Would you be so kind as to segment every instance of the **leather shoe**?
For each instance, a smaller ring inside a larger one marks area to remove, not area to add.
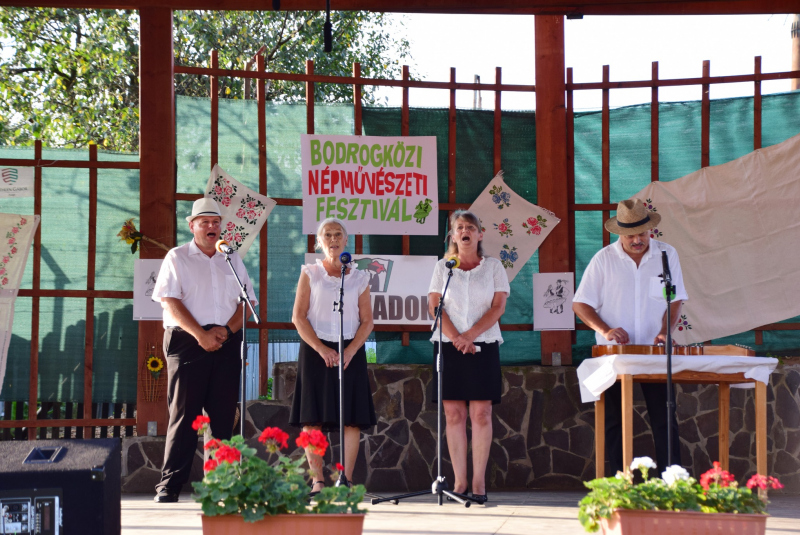
[[[480,505],[482,505],[488,502],[488,494],[478,495],[480,494],[471,493],[471,496],[474,501]]]
[[[154,502],[159,503],[173,503],[179,501],[179,491],[176,491],[165,488],[159,490],[154,498]]]

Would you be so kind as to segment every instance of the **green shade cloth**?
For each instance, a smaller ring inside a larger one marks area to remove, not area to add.
[[[41,288],[46,289],[86,289],[88,232],[88,169],[43,169]],[[86,304],[82,298],[40,298],[39,395],[43,401],[82,401]],[[93,402],[134,402],[136,394],[138,330],[129,300],[95,299]],[[98,201],[96,289],[131,291],[135,257],[116,235],[125,219],[139,216],[139,187],[138,170],[98,170]],[[267,312],[263,319],[275,322],[290,322],[295,290],[308,239],[301,232],[301,206],[277,206],[267,223],[269,250]],[[650,180],[650,105],[640,105],[610,110],[611,202],[617,202],[641,190]],[[300,135],[306,132],[306,105],[266,104],[268,196],[300,199]],[[493,176],[493,111],[458,110],[456,114],[456,202],[469,204]],[[177,97],[177,184],[180,193],[202,193],[210,172],[210,100]],[[257,102],[221,99],[219,109],[219,164],[230,174],[249,187],[258,190]],[[672,102],[659,105],[659,155],[661,180],[674,180],[700,168],[700,102]],[[502,113],[502,159],[507,185],[531,202],[537,203],[534,112],[506,112]],[[753,98],[739,98],[711,101],[710,161],[713,166],[736,158],[753,150]],[[575,114],[575,203],[601,203],[601,112]],[[18,298],[7,373],[0,392],[0,401],[28,400],[32,298]],[[800,132],[800,92],[763,96],[762,101],[763,146],[779,143]],[[436,135],[440,202],[447,202],[448,152],[448,110],[410,109],[410,135]],[[432,351],[428,332],[412,333],[410,346],[402,347],[400,333],[375,332],[379,363],[431,363]],[[532,275],[538,271],[538,255],[534,255],[513,282],[503,324],[532,323]],[[578,212],[575,216],[577,282],[593,254],[602,247],[602,213]],[[505,331],[500,360],[504,365],[540,363],[540,336],[536,331]],[[315,130],[317,134],[353,134],[353,106],[315,104]],[[713,342],[753,345],[760,354],[776,354],[800,347],[800,331],[767,331],[762,345],[755,346],[752,331]],[[393,108],[363,108],[364,135],[400,135],[401,110]],[[410,237],[411,255],[443,255],[446,219],[441,213],[439,236]],[[365,236],[365,254],[401,254],[401,236]],[[0,199],[2,212],[32,214],[33,198]],[[588,356],[594,334],[579,330],[573,352],[575,363]],[[260,284],[258,264],[260,244],[257,240],[244,260],[257,290]],[[44,150],[44,159],[88,160],[88,150]],[[177,207],[178,243],[191,239],[183,219],[190,211],[192,203],[180,201]],[[1,158],[33,158],[33,148],[0,147]],[[297,341],[297,332],[274,330],[269,332],[270,342]],[[138,161],[138,155],[99,153],[100,161]],[[33,260],[30,256],[21,288],[31,288]],[[258,333],[248,331],[254,342]]]

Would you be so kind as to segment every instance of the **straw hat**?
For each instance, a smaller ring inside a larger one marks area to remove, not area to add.
[[[195,218],[201,216],[221,216],[220,210],[218,204],[211,198],[204,197],[196,200],[193,204],[191,215],[185,218],[189,223]]]
[[[619,202],[616,216],[611,218],[605,222],[604,227],[608,232],[619,235],[635,235],[650,229],[656,227],[661,220],[661,215],[655,212],[649,212],[640,199],[630,199]]]

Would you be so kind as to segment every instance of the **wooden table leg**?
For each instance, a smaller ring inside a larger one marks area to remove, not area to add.
[[[605,478],[605,393],[600,393],[600,399],[595,402],[595,446],[596,478]]]
[[[718,385],[719,429],[719,460],[722,470],[729,471],[729,447],[730,413],[730,385],[727,383],[721,383]]]
[[[755,413],[756,435],[756,451],[757,471],[759,475],[767,476],[767,433],[766,384],[756,380],[755,385]]]
[[[633,428],[632,430],[633,410],[633,381],[631,375],[620,375],[621,385],[621,405],[622,427],[623,453],[623,468],[626,473],[630,471],[630,466],[633,459]]]

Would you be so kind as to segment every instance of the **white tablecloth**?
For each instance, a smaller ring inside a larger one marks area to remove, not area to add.
[[[625,354],[585,359],[577,369],[582,402],[587,403],[599,400],[599,395],[612,385],[616,380],[618,375],[653,374],[666,374],[666,357],[662,356]],[[776,358],[715,355],[713,356],[672,356],[672,373],[690,371],[720,373],[726,374],[743,372],[746,378],[756,380],[766,384],[771,373],[779,363]],[[753,388],[753,383],[745,383],[733,387]]]

